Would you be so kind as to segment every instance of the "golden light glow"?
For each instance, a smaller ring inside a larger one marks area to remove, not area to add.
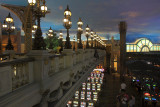
[[[37,0],[28,0],[29,5],[33,6],[34,4],[35,6],[36,1]]]
[[[78,22],[77,24],[81,26],[83,25],[83,22]]]
[[[66,18],[64,18],[63,21],[65,23],[67,23],[69,20]]]
[[[14,76],[16,76],[17,72],[16,71],[16,67],[14,67]]]
[[[42,5],[41,7],[41,11],[44,13],[47,12],[47,6],[46,5]]]
[[[91,29],[88,27],[85,29],[89,31]]]
[[[35,33],[35,30],[32,30],[32,33]]]
[[[73,24],[71,23],[73,22],[69,21],[69,25]]]
[[[53,30],[51,29],[49,29],[49,33],[53,33]]]
[[[3,28],[7,28],[7,25],[5,24],[2,25]]]
[[[6,22],[11,23],[13,22],[13,18],[8,18],[7,16],[6,21]]]
[[[68,10],[64,12],[64,15],[67,16],[71,16],[72,15],[70,11],[69,12]]]
[[[14,31],[15,27],[16,26],[11,26],[11,30],[12,28]]]
[[[33,28],[36,29],[39,27],[37,25],[33,25]]]

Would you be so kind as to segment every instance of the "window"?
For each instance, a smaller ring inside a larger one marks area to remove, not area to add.
[[[142,52],[149,52],[149,48],[146,46],[144,46],[141,51]]]

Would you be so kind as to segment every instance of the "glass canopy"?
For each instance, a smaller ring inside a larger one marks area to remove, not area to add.
[[[133,43],[127,43],[126,46],[126,52],[145,52],[156,51],[160,51],[160,44],[154,44],[149,40],[146,38],[141,38],[137,40]]]

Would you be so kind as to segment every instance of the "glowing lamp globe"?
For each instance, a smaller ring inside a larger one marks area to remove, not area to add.
[[[7,28],[7,25],[4,19],[4,22],[2,26],[3,28]]]
[[[53,30],[51,28],[50,26],[49,33],[53,33]]]
[[[33,25],[33,29],[35,29],[35,30],[39,27],[36,25],[37,24]]]
[[[67,10],[66,8],[64,12],[64,16],[72,17],[70,16],[72,15],[70,9],[69,11],[69,6],[67,4]]]
[[[13,18],[11,17],[10,12],[6,18],[6,22],[8,23],[12,23],[13,22]]]
[[[67,23],[68,21],[67,17],[66,19],[65,17],[63,20],[64,23]]]
[[[47,11],[47,6],[45,4],[41,6],[41,11],[44,13],[48,12]]]
[[[14,31],[15,27],[14,24],[13,26],[12,24],[11,29],[13,29]]]

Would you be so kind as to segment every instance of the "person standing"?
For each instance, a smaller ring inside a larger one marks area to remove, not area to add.
[[[121,83],[121,92],[125,92],[126,90],[126,85],[123,81],[123,83]]]
[[[135,98],[132,94],[130,101],[129,102],[129,107],[135,107]]]

